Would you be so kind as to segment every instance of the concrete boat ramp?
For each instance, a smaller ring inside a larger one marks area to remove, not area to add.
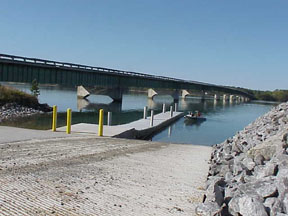
[[[0,216],[16,216],[57,215],[61,216],[72,215],[78,216],[107,215],[134,215],[145,216],[156,215],[187,216],[194,215],[194,209],[202,200],[208,168],[208,162],[212,147],[191,145],[171,144],[149,141],[121,139],[106,137],[97,137],[97,125],[80,124],[72,126],[72,135],[64,132],[40,131],[0,126]],[[104,127],[104,136],[115,136],[133,130],[136,135],[147,134],[159,130],[183,115],[182,113],[174,113],[174,117],[170,118],[168,113],[155,115],[154,127],[150,127],[150,119],[144,119],[128,124],[120,126]]]
[[[164,113],[160,113],[154,116],[153,125],[151,128],[150,123],[151,117],[141,119],[127,124],[111,126],[103,125],[103,136],[108,137],[126,138],[133,139],[144,139],[150,136],[164,128],[168,126],[173,122],[182,117],[185,114],[182,112],[173,112],[173,116],[170,118],[170,112],[166,112]],[[71,126],[72,133],[77,133],[98,134],[98,125],[96,124],[78,123],[80,124],[75,124]],[[57,128],[57,130],[62,132],[66,130],[66,125],[65,127]]]

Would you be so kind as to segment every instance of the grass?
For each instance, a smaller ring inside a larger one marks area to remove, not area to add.
[[[9,103],[15,103],[28,107],[33,107],[31,108],[38,106],[39,104],[37,97],[34,96],[16,89],[13,89],[15,88],[0,85],[0,105],[3,105]]]

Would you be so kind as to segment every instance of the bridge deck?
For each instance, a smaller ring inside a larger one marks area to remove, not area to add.
[[[0,81],[7,82],[19,82],[30,83],[35,79],[41,84],[48,84],[68,86],[72,87],[79,86],[93,87],[98,86],[120,89],[135,88],[147,88],[181,90],[191,90],[205,92],[213,92],[233,94],[244,96],[250,98],[253,96],[238,89],[206,83],[189,80],[180,79],[135,72],[98,67],[89,66],[63,62],[17,56],[2,54],[0,52]]]

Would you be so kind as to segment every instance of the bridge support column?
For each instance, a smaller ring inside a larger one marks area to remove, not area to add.
[[[78,86],[77,89],[77,97],[81,98],[85,98],[89,96],[91,94],[82,86]]]
[[[241,96],[236,96],[236,99],[238,103],[241,103]]]
[[[220,100],[220,96],[217,94],[214,95],[214,100],[217,100],[215,101]]]
[[[187,97],[185,96],[192,95],[186,90],[181,90],[181,92],[180,97],[184,99]]]
[[[107,95],[111,98],[114,100],[112,101],[121,102],[122,102],[123,96],[123,89],[119,88],[109,88],[108,91]]]
[[[151,88],[149,89],[148,90],[148,98],[153,100],[153,98],[157,95],[159,94],[153,89]]]
[[[228,101],[228,95],[224,94],[223,96],[223,100],[224,102]]]
[[[118,102],[122,102],[123,94],[123,89],[118,87],[97,87],[88,87],[89,91],[85,88],[82,86],[78,86],[77,89],[77,96],[80,98],[87,98],[90,94],[91,91],[91,94],[100,95],[106,95],[113,99],[113,101]]]
[[[206,94],[208,94],[204,91],[203,91],[201,96],[201,100],[204,101],[206,98]]]
[[[236,96],[236,98],[237,102],[241,102],[241,97],[240,96]]]
[[[230,95],[230,100],[231,104],[233,101],[234,103],[235,97],[234,95]]]
[[[155,91],[155,90],[151,88],[149,89],[148,90],[148,98],[153,100],[153,98],[157,95],[169,95],[173,98],[174,102],[178,101],[179,99],[179,91],[177,90],[172,90],[162,89]]]
[[[173,98],[174,103],[177,103],[179,100],[179,91],[177,90],[175,90],[170,94]]]

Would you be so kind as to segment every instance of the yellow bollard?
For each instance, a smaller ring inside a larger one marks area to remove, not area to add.
[[[71,133],[71,123],[72,113],[70,108],[68,108],[67,111],[67,122],[66,133],[69,134]]]
[[[98,132],[98,136],[103,136],[103,124],[104,110],[102,109],[100,109],[99,114],[99,119]]]
[[[55,105],[53,106],[53,110],[52,125],[52,131],[56,132],[54,131],[56,131],[57,123],[57,106]]]

